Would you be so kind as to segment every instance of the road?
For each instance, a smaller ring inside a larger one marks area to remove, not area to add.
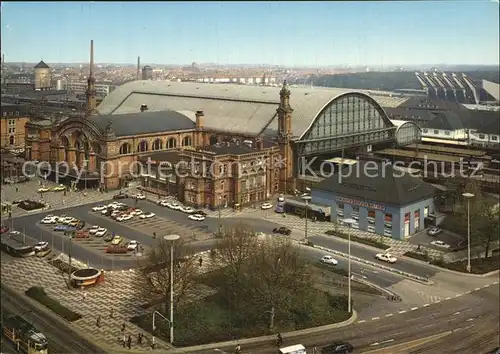
[[[54,322],[51,318],[46,316],[35,307],[33,307],[21,297],[15,297],[10,294],[12,293],[5,291],[2,287],[1,294],[2,299],[1,304],[2,312],[4,309],[12,313],[21,315],[48,338],[49,348],[49,352],[58,354],[60,353],[85,354],[90,353],[101,354],[105,354],[106,352],[86,340],[68,328],[62,330],[60,325]],[[11,351],[5,351],[7,354]]]
[[[450,331],[449,336],[443,338],[438,341],[426,344],[427,351],[412,351],[412,353],[485,353],[489,350],[493,349],[498,341],[498,329],[500,317],[498,305],[498,287],[492,287],[471,294],[467,296],[396,315],[378,320],[368,321],[329,331],[287,339],[285,334],[283,346],[301,343],[307,348],[320,347],[331,343],[337,340],[349,341],[355,346],[355,353],[369,352],[382,348],[388,348],[380,353],[395,353],[399,352],[392,349],[396,345],[437,334]],[[248,344],[242,345],[242,351],[246,354],[272,354],[276,353],[273,341],[257,344]],[[234,352],[234,346],[224,348],[189,351],[194,354],[205,354],[217,352],[224,354]],[[478,342],[472,343],[471,339],[463,334],[474,331],[479,332],[487,327],[492,327]],[[433,346],[437,346],[440,350],[432,351]],[[471,347],[471,351],[461,349]],[[450,347],[454,347],[453,351],[448,351]]]
[[[67,209],[61,212],[81,219],[91,224],[98,224],[123,235],[129,235],[133,233],[135,239],[147,246],[152,245],[154,241],[152,235],[128,228],[125,224],[118,223],[90,212],[91,207],[100,203],[96,203]],[[217,232],[219,225],[219,218],[208,218],[202,223],[189,220],[185,214],[162,207],[148,201],[140,201],[139,207],[145,211],[150,211],[164,218],[189,226],[196,226],[211,232]],[[14,227],[21,231],[23,230],[32,237],[38,240],[42,239],[50,243],[52,242],[52,233],[42,231],[36,224],[49,212],[25,216],[14,219]],[[77,259],[88,260],[92,264],[102,264],[102,268],[112,268],[129,267],[136,263],[132,260],[121,260],[116,257],[113,265],[110,260],[98,254],[91,252],[73,242],[73,254]],[[221,219],[221,223],[228,228],[242,223],[251,225],[256,232],[272,233],[273,228],[281,225],[260,218],[257,223],[255,218],[236,217]],[[438,272],[435,268],[401,259],[395,264],[391,265],[393,268],[417,275],[430,277]],[[309,239],[315,244],[342,252],[347,253],[347,242],[323,235],[310,235]],[[351,243],[351,255],[357,257],[374,261],[374,251],[354,243]],[[57,250],[62,250],[62,235],[57,234],[54,238],[54,245]],[[210,243],[197,243],[193,244],[195,250],[207,249]],[[133,206],[132,201],[124,201]]]

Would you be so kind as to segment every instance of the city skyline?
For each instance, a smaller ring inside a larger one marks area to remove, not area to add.
[[[42,59],[49,63],[84,63],[89,61],[89,41],[94,38],[96,63],[133,64],[138,56],[146,63],[183,65],[193,62],[200,63],[299,66],[330,66],[339,65],[362,66],[406,66],[428,64],[465,65],[499,65],[498,2],[488,1],[466,2],[436,2],[322,3],[140,3],[2,3],[2,51],[7,62],[36,62]],[[35,35],[41,19],[49,19],[50,23],[43,26],[44,41]],[[24,26],[16,25],[21,20]]]

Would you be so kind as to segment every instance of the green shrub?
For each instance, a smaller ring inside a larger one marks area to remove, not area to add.
[[[384,249],[384,250],[388,248],[388,246],[384,243],[380,241],[369,239],[362,238],[354,235],[350,236],[351,241],[360,243],[371,246],[377,248]],[[344,233],[333,230],[329,230],[325,232],[328,235],[339,237],[345,239],[349,239],[349,235]]]
[[[83,317],[79,314],[74,312],[62,305],[56,300],[47,295],[43,287],[34,286],[26,290],[25,294],[29,297],[37,301],[48,308],[52,311],[68,321],[73,322],[78,320]]]

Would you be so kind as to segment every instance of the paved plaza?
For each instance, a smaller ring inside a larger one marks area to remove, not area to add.
[[[81,191],[67,191],[65,196],[63,191],[55,192],[48,192],[41,194],[37,191],[41,187],[40,182],[49,189],[58,185],[53,182],[40,179],[34,179],[25,183],[7,184],[1,186],[1,201],[5,203],[10,203],[16,200],[24,200],[28,199],[37,201],[41,201],[49,206],[49,210],[57,210],[107,200],[112,198],[113,193],[102,193],[94,189],[89,189]],[[16,217],[34,213],[26,211],[13,205],[12,212],[12,217]],[[8,215],[2,214],[2,219]]]
[[[85,332],[99,342],[114,350],[122,349],[121,339],[123,335],[121,331],[122,323],[126,323],[125,335],[131,334],[133,339],[132,349],[152,350],[149,343],[151,339],[148,333],[142,345],[136,343],[137,336],[141,329],[128,321],[131,317],[144,314],[153,310],[140,307],[145,303],[138,270],[105,272],[105,282],[85,290],[87,294],[85,300],[81,290],[67,288],[66,282],[62,273],[43,259],[34,257],[21,259],[12,259],[1,264],[2,283],[21,293],[33,286],[43,286],[48,295],[59,300],[63,305],[76,312],[81,314],[84,318],[72,323],[75,328]],[[212,294],[214,290],[200,284],[189,300],[193,301]],[[208,253],[199,254],[203,259],[203,264],[200,268],[201,273],[211,268],[211,260]],[[156,339],[157,348],[165,349],[170,348],[168,344]],[[101,316],[101,327],[96,327],[97,316]],[[113,319],[110,316],[112,307],[114,311]]]

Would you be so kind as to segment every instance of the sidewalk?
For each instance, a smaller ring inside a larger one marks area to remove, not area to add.
[[[115,352],[123,349],[121,342],[122,335],[121,328],[122,324],[126,323],[126,335],[131,335],[133,339],[132,350],[137,351],[152,351],[149,342],[152,336],[128,321],[131,317],[144,314],[153,310],[140,307],[147,301],[142,299],[140,274],[138,270],[106,272],[105,277],[105,282],[94,287],[86,289],[87,297],[83,300],[83,292],[76,289],[68,290],[64,277],[57,268],[50,265],[43,259],[33,257],[22,259],[15,259],[1,264],[1,280],[4,284],[21,293],[33,286],[43,286],[49,296],[59,300],[65,306],[72,310],[81,314],[83,318],[70,324],[75,328],[92,336],[96,342],[104,344]],[[190,302],[196,300],[201,296],[206,296],[211,294],[212,289],[200,287],[190,298]],[[207,271],[211,265],[209,253],[200,254],[204,262],[200,268],[201,273]],[[172,349],[170,345],[156,338],[156,351]],[[145,337],[142,345],[138,345],[136,341],[139,332],[143,332]],[[101,316],[101,327],[97,327],[96,322],[98,316]],[[114,308],[114,317],[110,318],[111,308]]]

